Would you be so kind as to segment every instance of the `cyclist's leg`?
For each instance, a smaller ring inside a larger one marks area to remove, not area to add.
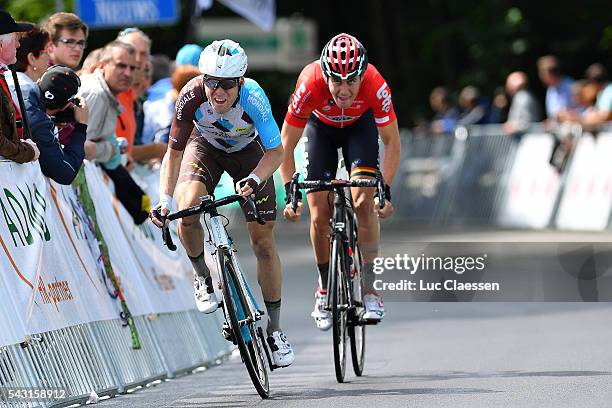
[[[215,155],[208,143],[198,138],[193,138],[186,147],[174,196],[176,197],[178,209],[180,210],[200,203],[200,197],[212,193],[221,176],[222,172],[217,163]],[[194,258],[200,256],[204,249],[204,234],[199,215],[181,218],[178,227],[179,237],[189,257]]]
[[[285,367],[291,364],[294,359],[292,347],[280,326],[281,296],[281,289],[282,279],[280,258],[277,251],[274,233],[276,214],[276,199],[274,181],[272,177],[260,184],[255,195],[255,200],[259,214],[266,221],[265,225],[256,224],[254,215],[246,203],[241,206],[245,216],[251,245],[257,260],[257,276],[264,300],[268,317],[267,333],[268,337],[267,341],[272,351],[272,358],[276,366]],[[232,177],[236,181],[248,176],[255,168],[265,153],[259,139],[255,139],[251,144],[241,151],[224,155],[222,163],[223,167]]]
[[[330,180],[336,177],[338,158],[337,150],[339,146],[340,129],[322,123],[312,115],[302,135],[305,141],[305,180]],[[320,288],[326,291],[329,265],[329,236],[331,231],[329,223],[333,207],[333,193],[326,191],[319,191],[315,189],[307,191],[307,198],[311,217],[310,236],[316,263],[318,268]]]
[[[376,304],[370,314],[379,314],[381,319],[385,312],[379,295],[373,287],[374,278],[373,267],[374,260],[379,254],[380,230],[379,221],[374,210],[374,188],[352,188],[353,203],[359,226],[359,246],[361,250],[364,262],[364,271],[366,288],[365,293],[369,303]],[[379,167],[378,152],[378,132],[371,109],[364,114],[361,118],[347,129],[348,136],[342,148],[346,166],[351,178],[374,178]],[[367,295],[373,295],[377,298],[372,298]]]
[[[329,272],[330,248],[330,242],[329,238],[331,230],[329,222],[332,215],[333,203],[333,193],[328,191],[321,191],[311,190],[306,192],[311,217],[310,230],[310,236],[319,276],[319,287],[315,294],[315,302],[314,309],[311,315],[314,319],[317,327],[321,330],[329,330],[332,324],[331,314],[327,309],[327,288]],[[338,144],[338,129],[324,124],[312,115],[304,131],[305,147],[305,180],[329,180],[335,178],[337,170],[338,156],[337,152]]]
[[[213,191],[222,173],[216,164],[213,152],[208,152],[202,141],[193,138],[186,148],[177,185],[175,192],[178,208],[182,209],[199,204],[201,196]],[[193,266],[194,272],[194,296],[197,308],[200,312],[209,313],[217,309],[218,302],[214,293],[211,275],[205,261],[204,246],[204,232],[200,220],[200,214],[182,218],[178,225],[178,233],[181,241]]]

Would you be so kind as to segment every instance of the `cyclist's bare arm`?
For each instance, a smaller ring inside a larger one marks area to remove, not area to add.
[[[386,126],[379,129],[379,133],[385,147],[383,161],[381,170],[386,184],[391,185],[395,176],[399,163],[401,155],[401,149],[400,138],[397,120],[394,120]]]
[[[283,158],[283,145],[279,144],[278,146],[267,150],[256,167],[255,168],[252,173],[256,174],[261,180],[266,180],[273,175],[274,172],[278,169],[282,162]]]
[[[281,133],[282,144],[284,149],[284,155],[280,169],[280,173],[283,184],[289,182],[295,172],[295,167],[294,150],[302,135],[305,128],[300,128],[290,125],[285,121],[282,126]]]
[[[399,132],[397,120],[394,120],[388,125],[379,129],[380,136],[385,147],[384,156],[381,169],[385,183],[386,185],[391,185],[396,174],[400,159],[401,153],[401,148]],[[394,207],[389,199],[382,210],[377,204],[374,209],[380,218],[388,218],[394,213]]]
[[[251,173],[258,177],[261,181],[268,180],[278,168],[282,161],[283,157],[283,147],[281,143],[276,147],[267,149],[256,167]],[[236,186],[237,193],[245,197],[247,197],[254,194],[254,190],[248,183],[242,184],[239,182]]]
[[[160,172],[160,194],[166,194],[173,197],[173,195],[180,172],[181,163],[183,154],[183,151],[176,150],[168,147],[162,162]]]
[[[290,125],[285,121],[282,127],[281,134],[282,144],[284,148],[284,154],[281,166],[280,167],[280,173],[283,184],[290,182],[292,177],[295,172],[295,165],[294,150],[302,135],[305,128],[300,128]],[[303,210],[303,204],[300,200],[297,210],[294,212],[290,203],[287,204],[283,212],[284,217],[288,220],[297,222]]]

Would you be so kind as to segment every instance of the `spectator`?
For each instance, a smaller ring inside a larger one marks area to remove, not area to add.
[[[122,109],[116,96],[132,86],[134,72],[136,68],[135,49],[130,45],[122,42],[114,41],[104,47],[100,61],[100,67],[94,73],[81,76],[82,84],[79,94],[86,100],[89,110],[89,125],[87,131],[87,139],[96,143],[96,150],[95,159],[107,168],[114,169],[120,165],[120,153],[115,133],[118,117]]]
[[[144,126],[142,143],[152,143],[154,142],[167,144],[170,129],[175,110],[175,106],[176,100],[181,89],[192,79],[201,74],[199,69],[191,65],[187,64],[178,67],[172,75],[172,84],[173,88],[161,99],[153,101],[147,100],[144,104],[145,122]]]
[[[480,102],[480,91],[474,86],[466,86],[461,92],[459,96],[459,105],[463,110],[457,122],[457,125],[466,126],[486,123],[485,122],[486,116],[486,109]]]
[[[32,30],[19,35],[19,41],[20,45],[17,51],[17,60],[15,64],[16,71],[23,73],[31,80],[28,82],[35,82],[40,78],[50,65],[50,56],[46,50],[50,39],[49,34],[37,25],[34,25]]]
[[[79,73],[80,75],[89,74],[93,73],[97,68],[99,64],[100,58],[103,48],[99,48],[90,52],[84,60],[81,69]]]
[[[178,51],[176,56],[175,63],[177,67],[184,65],[189,65],[193,66],[198,67],[199,63],[199,59],[203,49],[202,47],[196,44],[186,44]]]
[[[10,14],[0,8],[0,156],[6,159],[19,163],[23,163],[37,160],[39,155],[39,151],[35,143],[28,139],[22,139],[20,134],[21,130],[21,114],[11,97],[4,74],[8,69],[7,65],[14,64],[17,60],[16,56],[19,43],[16,33],[29,31],[33,28],[32,24],[26,23],[16,23]]]
[[[134,144],[137,145],[143,144],[141,142],[144,123],[144,114],[143,105],[146,99],[146,96],[152,82],[152,64],[149,60],[145,65],[140,82],[132,86],[135,92],[136,100],[134,104],[134,111],[137,125],[134,140]]]
[[[117,97],[124,109],[120,116],[116,131],[117,136],[124,137],[128,140],[128,153],[135,160],[139,162],[145,162],[152,159],[162,160],[167,148],[165,144],[151,144],[134,146],[134,140],[137,128],[136,115],[135,113],[138,108],[136,106],[137,90],[132,87],[122,93]],[[118,34],[117,40],[132,45],[136,52],[137,78],[134,82],[139,83],[146,64],[150,59],[151,39],[143,32],[137,28],[127,28]]]
[[[43,174],[61,184],[70,184],[76,176],[82,164],[85,154],[84,144],[87,130],[87,109],[83,101],[79,100],[81,107],[77,107],[72,103],[80,85],[80,80],[74,71],[61,65],[56,65],[47,69],[36,83],[33,78],[27,72],[36,72],[29,63],[23,70],[24,61],[32,60],[32,51],[21,53],[22,59],[17,65],[22,67],[23,71],[17,73],[18,79],[23,95],[24,103],[30,126],[32,139],[37,145],[40,151],[39,163]],[[39,50],[42,42],[48,42],[48,35],[35,26],[34,30],[27,34],[19,50],[27,47],[31,50]],[[66,145],[62,148],[56,134],[54,121],[65,123],[74,123],[74,130]],[[15,87],[12,81],[7,81],[15,99]],[[53,121],[50,116],[58,119]]]
[[[87,45],[88,28],[78,16],[72,13],[62,12],[51,15],[42,28],[49,33],[51,40],[48,50],[53,64],[60,64],[68,67],[74,69],[78,66],[83,56],[84,51]]]
[[[505,90],[504,86],[499,86],[494,89],[493,97],[488,119],[488,123],[502,123],[506,122],[508,114],[509,108],[509,102]]]
[[[173,70],[171,60],[165,55],[162,54],[152,55],[151,60],[153,67],[153,75],[152,79],[153,85],[148,89],[147,100],[152,102],[164,98],[167,93],[172,89],[172,83],[171,78]]]
[[[570,110],[560,112],[558,116],[561,123],[582,123],[584,114],[590,109],[594,109],[597,93],[597,86],[585,79],[574,82],[571,87],[572,101],[574,108]]]
[[[440,86],[433,89],[430,94],[430,105],[436,115],[432,118],[431,129],[436,134],[452,132],[456,125],[459,114],[458,109],[453,105],[449,91],[444,87]]]
[[[511,102],[507,120],[503,126],[507,135],[516,135],[526,131],[530,124],[541,120],[541,112],[538,103],[533,95],[528,89],[528,79],[526,74],[520,70],[512,73],[507,77],[506,84],[506,91],[511,98]]]
[[[574,79],[564,75],[559,61],[557,57],[550,55],[546,55],[539,58],[537,62],[538,73],[539,77],[543,84],[547,86],[545,105],[547,118],[552,121],[558,121],[559,112],[574,110],[574,106],[572,98],[571,89]]]
[[[586,71],[586,77],[589,82],[595,85],[595,89],[598,91],[595,107],[587,110],[584,115],[583,122],[587,127],[597,127],[607,121],[612,120],[612,85],[608,80],[608,74],[606,68],[601,64],[597,63],[589,66]]]

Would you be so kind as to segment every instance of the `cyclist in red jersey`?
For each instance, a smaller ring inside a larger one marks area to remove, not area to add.
[[[385,197],[388,204],[382,209],[374,206],[374,192],[367,188],[352,188],[351,192],[359,225],[359,239],[365,266],[367,290],[364,299],[366,312],[363,318],[377,320],[384,318],[384,308],[381,297],[373,288],[373,262],[378,253],[380,231],[378,218],[387,218],[393,214],[389,184],[393,181],[400,160],[400,142],[398,125],[392,102],[390,89],[382,76],[374,66],[369,64],[365,48],[355,37],[343,33],[333,37],[323,48],[320,59],[306,66],[301,72],[282,127],[281,136],[285,153],[280,172],[288,194],[289,183],[295,171],[294,150],[301,137],[305,136],[305,180],[335,179],[338,160],[337,149],[342,148],[344,161],[351,178],[374,178],[380,167],[378,155],[378,135],[386,148],[381,170],[385,181]],[[326,287],[329,264],[329,249],[330,221],[332,208],[327,191],[309,190],[307,196],[311,217],[310,235],[319,273],[319,287],[315,295],[315,308],[312,314],[319,329],[326,330],[331,327],[331,315],[325,308]],[[295,221],[300,217],[304,205],[300,202],[295,213],[288,203],[283,214],[288,220]]]

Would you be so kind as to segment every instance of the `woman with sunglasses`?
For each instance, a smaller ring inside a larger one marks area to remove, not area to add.
[[[21,36],[17,56],[16,66],[18,82],[22,92],[32,139],[36,144],[40,152],[39,161],[43,174],[61,184],[70,184],[76,175],[82,163],[85,153],[84,145],[87,126],[88,110],[82,100],[79,107],[69,101],[76,93],[80,85],[80,80],[71,69],[58,65],[49,68],[50,59],[46,50],[50,39],[49,34],[35,24],[33,29]],[[73,119],[75,130],[69,140],[63,148],[57,137],[56,127],[51,118],[65,110],[70,113],[74,109]],[[12,77],[6,77],[13,99],[17,101],[15,87]]]
[[[247,67],[247,56],[238,43],[230,40],[215,41],[204,49],[199,59],[199,68],[202,73],[184,86],[176,102],[176,109],[170,131],[168,148],[162,163],[160,186],[161,201],[150,214],[156,226],[162,226],[157,217],[160,212],[164,214],[172,209],[175,195],[180,210],[200,202],[199,198],[213,192],[223,172],[227,171],[236,183],[236,191],[243,196],[254,196],[261,215],[268,223],[259,226],[245,204],[243,210],[257,262],[258,277],[269,318],[267,329],[268,338],[275,366],[289,366],[294,360],[292,348],[280,326],[281,286],[281,267],[273,232],[276,209],[275,189],[272,174],[281,164],[283,152],[278,125],[273,118],[269,102],[264,91],[254,80],[244,77]],[[217,309],[218,302],[212,288],[212,279],[204,260],[203,229],[198,216],[182,218],[178,230],[180,239],[194,267],[196,305],[201,312],[210,313]]]

